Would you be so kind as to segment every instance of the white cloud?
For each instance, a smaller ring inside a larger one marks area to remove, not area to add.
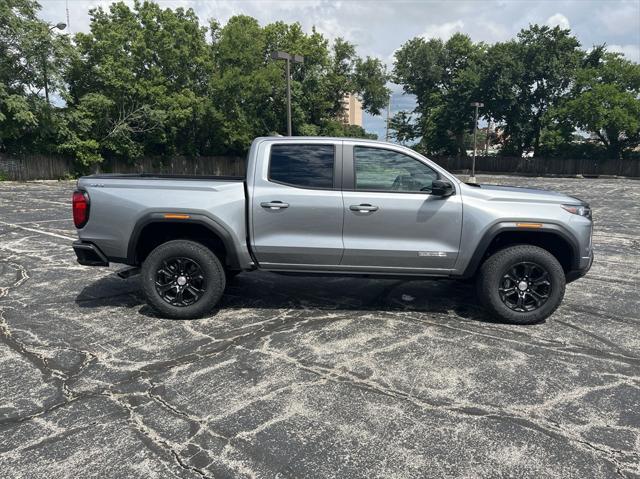
[[[560,13],[556,13],[549,17],[545,22],[547,26],[553,27],[558,26],[562,29],[571,29],[570,23],[567,17]]]
[[[345,28],[337,18],[323,18],[316,22],[314,25],[317,31],[329,39],[334,41],[338,36],[350,42],[357,43],[358,41],[358,30],[351,28]]]
[[[608,5],[599,12],[596,16],[609,32],[617,35],[626,33],[638,35],[638,31],[640,31],[640,2],[631,2],[616,8],[612,5]]]
[[[463,31],[464,26],[464,22],[461,20],[457,20],[453,22],[448,22],[441,24],[434,24],[428,25],[425,31],[422,35],[425,39],[435,38],[439,38],[443,40],[449,39],[454,33]]]
[[[638,63],[640,63],[640,45],[636,44],[630,44],[626,45],[607,45],[607,48],[609,51],[622,53],[628,60]]]
[[[491,43],[495,42],[504,41],[508,40],[512,35],[512,33],[508,27],[504,25],[488,20],[482,22],[482,27],[484,28],[485,34],[483,40]]]
[[[359,54],[377,56],[391,66],[394,51],[411,38],[417,37],[449,39],[456,31],[466,33],[475,41],[494,42],[512,39],[520,29],[534,23],[558,25],[564,28],[571,26],[573,32],[585,47],[605,43],[614,45],[629,58],[638,61],[638,49],[640,45],[640,2],[620,0],[593,0],[593,8],[585,8],[584,2],[575,0],[533,1],[487,0],[480,6],[476,0],[431,0],[427,1],[405,0],[349,0],[345,1],[323,0],[157,0],[163,8],[192,7],[204,26],[211,17],[224,23],[234,14],[245,14],[257,18],[263,26],[278,19],[288,23],[299,21],[308,33],[314,25],[331,40],[340,35],[355,43]],[[71,32],[89,31],[89,8],[99,5],[106,9],[113,0],[68,0]],[[40,16],[51,23],[65,21],[66,0],[41,0],[42,8]],[[131,6],[134,0],[125,0]]]

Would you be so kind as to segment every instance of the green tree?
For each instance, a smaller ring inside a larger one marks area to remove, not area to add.
[[[286,131],[286,79],[284,75],[284,62],[271,60],[270,53],[280,50],[304,56],[304,64],[292,64],[292,121],[294,134],[343,136],[348,135],[366,136],[364,130],[345,125],[340,120],[344,111],[344,96],[351,93],[361,96],[365,110],[377,114],[386,103],[389,91],[386,87],[387,76],[384,66],[379,60],[370,58],[362,59],[357,56],[353,45],[338,38],[330,48],[327,40],[314,29],[307,35],[298,23],[288,24],[277,22],[261,27],[255,19],[245,16],[235,16],[223,28],[215,26],[214,49],[218,73],[213,80],[215,96],[223,105],[224,125],[231,130],[224,135],[230,140],[228,147],[233,150],[245,150],[254,136]]]
[[[548,126],[551,118],[547,113],[559,104],[571,86],[579,67],[582,54],[577,39],[571,35],[570,30],[555,27],[533,25],[520,31],[516,40],[495,44],[488,49],[483,68],[480,86],[481,97],[484,101],[486,114],[504,125],[505,137],[503,151],[520,155],[526,150],[533,149],[538,155],[542,132]]]
[[[54,33],[48,24],[37,18],[37,13],[40,7],[37,2],[30,0],[4,0],[0,5],[0,150],[18,152],[30,150],[49,151],[55,142],[56,130],[60,121],[56,109],[51,107],[44,98],[45,79],[50,96],[57,96],[65,92],[61,73],[71,53],[71,45],[66,35]]]
[[[78,55],[67,72],[69,123],[61,149],[77,156],[86,163],[96,162],[107,156],[135,159],[145,154],[195,154],[206,149],[207,142],[215,138],[218,117],[208,98],[208,82],[215,69],[210,47],[206,40],[207,29],[200,26],[198,18],[191,9],[164,9],[152,2],[135,2],[133,10],[123,3],[112,3],[108,12],[99,7],[90,11],[91,18],[90,33],[76,35]]]
[[[437,39],[426,40],[419,36],[404,44],[395,54],[394,75],[395,81],[402,84],[405,92],[416,95],[417,107],[414,112],[417,116],[414,132],[414,138],[421,137],[422,149],[432,153],[444,153],[465,156],[464,135],[473,125],[473,111],[469,103],[479,98],[480,70],[485,49],[484,44],[474,44],[468,36],[456,32],[447,42]]]
[[[606,149],[610,158],[622,158],[625,149],[636,147],[640,144],[640,66],[625,59],[618,54],[606,52],[605,47],[598,47],[585,57],[584,66],[578,71],[574,87],[557,110],[557,117],[562,121],[569,122],[584,131],[591,133]]]
[[[112,4],[108,11],[98,8],[91,11],[91,33],[76,35],[78,53],[66,75],[69,86],[67,123],[61,148],[75,155],[87,164],[111,156],[134,159],[144,155],[194,155],[243,153],[255,136],[285,131],[286,113],[284,63],[270,59],[272,51],[281,50],[306,56],[304,64],[292,64],[292,114],[295,134],[365,134],[364,130],[345,126],[339,121],[344,110],[343,96],[348,93],[357,94],[363,101],[365,109],[376,114],[385,103],[389,92],[386,88],[387,75],[381,61],[370,58],[362,59],[356,55],[354,46],[338,38],[330,49],[327,40],[314,30],[307,35],[298,24],[273,23],[263,27],[254,18],[242,15],[234,16],[224,26],[213,20],[204,28],[192,10],[164,9],[152,2],[135,2],[132,9],[123,3]]]
[[[418,137],[419,133],[416,131],[417,127],[410,112],[404,111],[400,111],[389,119],[389,128],[391,137],[393,138],[401,144],[405,145]]]

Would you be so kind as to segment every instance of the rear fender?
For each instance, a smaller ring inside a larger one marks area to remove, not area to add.
[[[243,269],[239,248],[232,234],[223,226],[211,218],[201,214],[194,214],[181,212],[179,216],[185,216],[188,218],[175,218],[167,217],[165,213],[154,212],[143,216],[135,225],[129,240],[127,251],[127,264],[138,265],[140,262],[137,256],[138,244],[144,228],[152,224],[196,224],[204,227],[221,240],[224,245],[227,255],[226,262],[228,267],[236,269]]]

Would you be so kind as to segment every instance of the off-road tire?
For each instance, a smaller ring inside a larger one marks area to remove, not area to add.
[[[141,281],[143,291],[148,303],[160,316],[175,319],[192,319],[204,316],[212,311],[222,296],[226,283],[225,271],[219,260],[211,250],[199,243],[187,240],[173,240],[156,247],[146,258],[141,269]],[[176,258],[185,258],[194,262],[199,266],[203,279],[203,294],[192,304],[177,306],[165,300],[156,287],[156,280],[158,272],[163,266],[163,261],[169,261]]]
[[[559,306],[564,296],[566,280],[563,268],[555,257],[545,249],[530,245],[516,245],[499,250],[487,259],[481,267],[477,279],[477,293],[480,301],[487,310],[507,322],[517,324],[532,324],[540,322],[549,317]],[[522,263],[531,263],[539,266],[547,272],[550,284],[547,298],[543,304],[531,311],[517,311],[508,306],[501,297],[500,290],[503,279],[513,266]]]

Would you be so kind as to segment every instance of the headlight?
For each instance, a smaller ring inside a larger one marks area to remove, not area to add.
[[[592,220],[592,216],[591,207],[584,205],[561,205],[562,208],[570,213],[582,216]]]

